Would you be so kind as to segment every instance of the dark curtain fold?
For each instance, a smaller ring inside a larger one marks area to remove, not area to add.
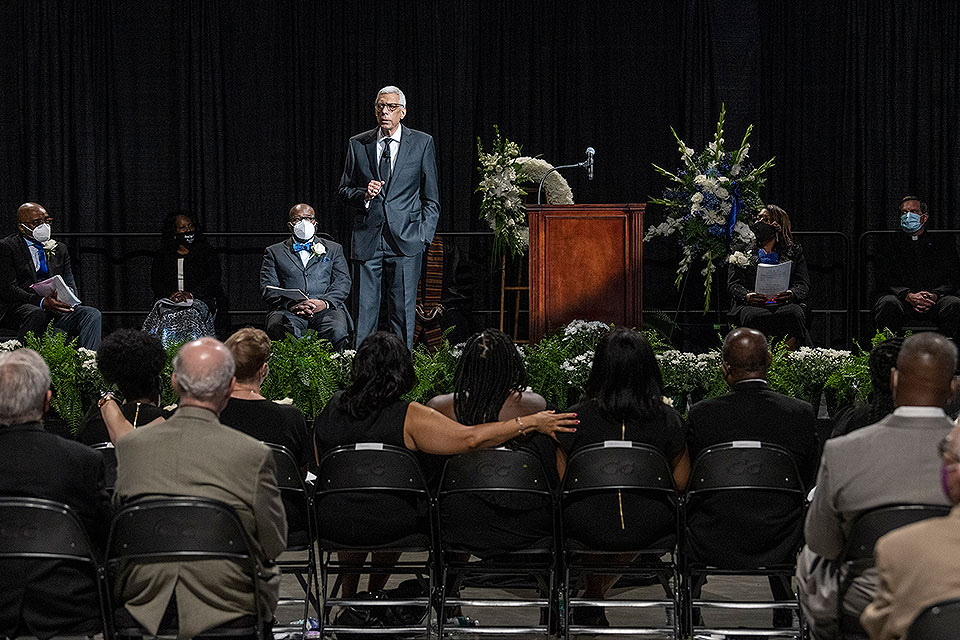
[[[955,2],[698,0],[625,3],[608,0],[546,4],[529,0],[427,0],[403,3],[280,0],[276,2],[25,0],[0,4],[0,185],[0,218],[12,232],[15,207],[25,200],[39,200],[55,215],[57,231],[156,232],[163,214],[178,208],[195,212],[211,231],[283,231],[287,208],[301,200],[315,205],[323,228],[346,243],[350,227],[335,196],[348,137],[373,126],[373,96],[386,83],[403,87],[409,102],[406,124],[436,136],[441,183],[441,230],[482,230],[477,213],[476,137],[490,140],[494,123],[531,153],[556,164],[578,161],[587,145],[597,148],[595,181],[574,170],[566,173],[578,202],[643,202],[664,187],[649,163],[672,167],[679,161],[668,127],[673,125],[689,146],[700,147],[711,137],[721,102],[727,106],[728,146],[737,143],[748,123],[756,124],[751,156],[757,161],[776,155],[766,197],[789,211],[798,230],[839,230],[853,237],[868,229],[895,227],[895,205],[907,191],[927,197],[938,227],[960,227],[958,200],[960,6]],[[150,303],[145,278],[149,241],[91,242],[78,261],[84,298],[104,308],[145,308]],[[249,242],[226,241],[225,282],[233,308],[256,308],[259,257]],[[662,242],[646,245],[645,307],[670,309],[678,302],[671,275],[674,248]],[[811,270],[821,279],[814,306],[832,306],[841,298],[839,246],[826,242],[810,249]]]

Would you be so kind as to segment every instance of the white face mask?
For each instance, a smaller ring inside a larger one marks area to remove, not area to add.
[[[31,231],[31,236],[38,242],[43,243],[51,239],[51,226],[47,223],[41,223]]]
[[[293,226],[293,232],[296,238],[302,241],[310,240],[315,236],[315,224],[307,220],[300,220]]]

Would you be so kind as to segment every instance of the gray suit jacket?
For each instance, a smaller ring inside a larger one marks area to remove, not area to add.
[[[268,291],[266,286],[274,286],[291,289],[300,289],[312,299],[320,299],[325,301],[331,309],[345,309],[345,301],[351,290],[351,279],[342,246],[335,242],[324,239],[319,240],[326,248],[326,252],[321,256],[312,256],[305,268],[299,255],[292,251],[293,240],[289,238],[284,241],[267,247],[265,251],[260,274],[260,283],[262,298],[271,310],[285,309],[290,301]]]
[[[386,223],[404,255],[411,256],[421,253],[425,243],[432,242],[436,229],[439,215],[439,196],[435,146],[431,135],[402,126],[399,149],[387,193],[371,200],[369,208],[365,208],[363,198],[370,180],[380,180],[377,159],[377,128],[354,136],[349,141],[344,170],[339,187],[340,198],[354,215],[351,251],[351,259],[366,260],[374,256],[382,231],[382,224]]]
[[[861,513],[871,508],[894,503],[949,504],[940,487],[940,459],[937,453],[937,444],[953,427],[948,417],[908,417],[891,414],[875,424],[827,441],[824,447],[814,496],[805,521],[806,546],[799,559],[797,573],[800,599],[814,638],[829,636],[836,609],[835,592],[828,598],[820,594],[831,594],[829,586],[820,584],[826,574],[816,569],[817,557],[836,560],[844,548],[853,520]],[[877,570],[871,567],[854,580],[843,601],[846,614],[859,616],[877,591]],[[836,580],[834,572],[828,580]]]
[[[211,411],[195,407],[182,407],[166,422],[133,431],[115,442],[118,470],[114,499],[119,501],[152,494],[184,495],[211,498],[227,503],[235,509],[252,542],[261,570],[260,590],[265,620],[271,620],[279,593],[279,570],[270,564],[286,547],[287,522],[275,475],[275,464],[270,448],[246,435],[220,423]],[[181,636],[189,638],[205,630],[253,612],[252,584],[238,565],[229,561],[205,560],[190,562],[163,562],[128,567],[120,576],[118,591],[129,613],[151,633],[155,634],[172,593],[176,591]]]
[[[953,428],[949,418],[903,417],[891,413],[878,423],[827,441],[822,455],[815,494],[806,518],[805,527],[805,541],[813,552],[824,558],[836,559],[842,551],[853,519],[867,509],[891,503],[908,503],[949,504],[940,487],[940,459],[937,453],[938,442]]]

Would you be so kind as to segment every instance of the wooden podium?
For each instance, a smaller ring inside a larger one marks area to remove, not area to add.
[[[644,203],[631,204],[555,205],[528,205],[529,226],[530,340],[534,342],[559,329],[574,319],[597,320],[622,326],[639,328],[642,322],[642,244]]]

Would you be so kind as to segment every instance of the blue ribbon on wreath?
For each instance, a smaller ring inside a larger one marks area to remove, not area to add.
[[[735,185],[732,190],[732,195],[733,195],[731,212],[727,220],[726,227],[726,236],[728,247],[732,243],[733,233],[737,221],[739,210],[743,205],[739,185]]]

